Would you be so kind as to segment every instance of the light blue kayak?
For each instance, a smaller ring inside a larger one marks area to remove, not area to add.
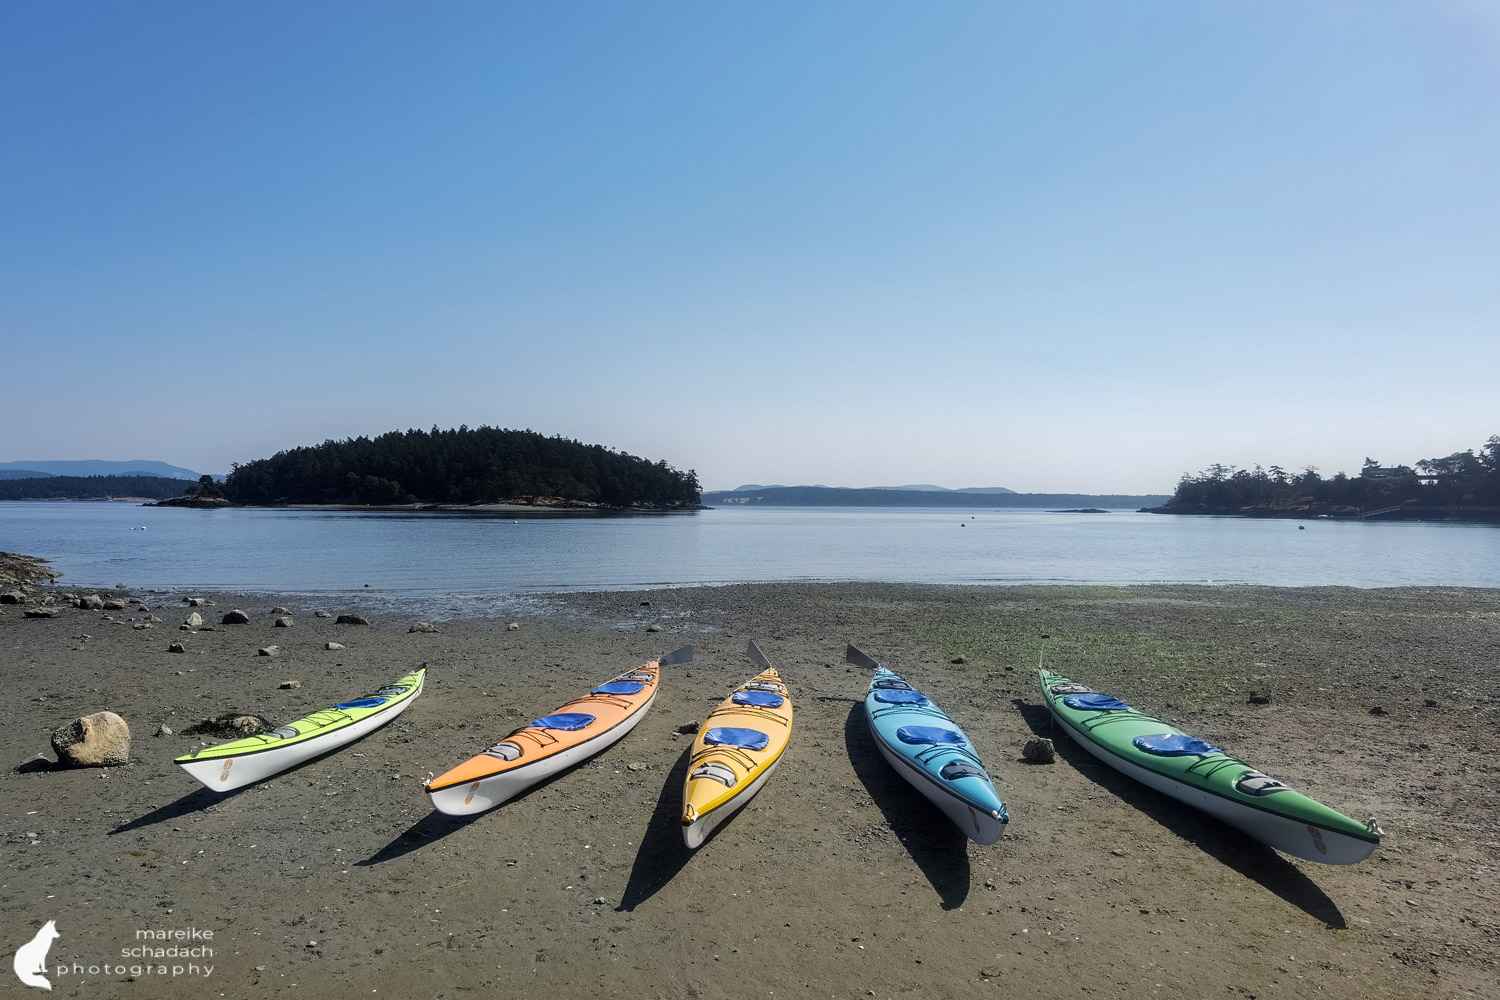
[[[877,746],[891,767],[938,807],[972,840],[987,845],[999,839],[1008,824],[1008,813],[980,759],[962,730],[937,706],[898,675],[879,664],[851,645],[846,652],[847,661],[874,670],[865,702],[867,718]]]

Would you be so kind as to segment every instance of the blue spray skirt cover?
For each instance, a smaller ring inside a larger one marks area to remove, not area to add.
[[[715,727],[707,731],[704,736],[705,743],[712,745],[725,745],[750,750],[763,750],[768,746],[769,738],[767,734],[754,729],[730,727]]]
[[[1158,756],[1203,756],[1223,754],[1223,750],[1202,740],[1179,733],[1163,733],[1138,736],[1132,742],[1135,747]]]
[[[601,685],[592,690],[591,694],[629,695],[639,693],[646,686],[641,683],[630,681],[613,681]]]
[[[527,728],[538,728],[555,729],[561,731],[574,731],[582,729],[595,721],[595,716],[583,713],[559,713],[542,717],[528,724]]]
[[[758,691],[739,691],[732,696],[733,703],[757,707],[778,708],[784,704],[785,699],[781,696],[770,692]]]

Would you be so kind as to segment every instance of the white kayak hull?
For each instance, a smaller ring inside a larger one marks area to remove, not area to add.
[[[621,740],[643,719],[654,702],[654,695],[640,709],[598,738],[538,760],[533,764],[459,785],[427,792],[434,808],[445,814],[457,816],[478,814],[499,806],[534,785],[566,770],[570,767],[599,753]]]
[[[879,736],[872,733],[872,737],[882,755],[895,771],[938,808],[971,840],[981,845],[993,845],[1003,834],[1007,825],[1007,821],[975,807],[937,784],[934,778],[926,772],[915,767],[901,755],[890,750]]]
[[[1082,737],[1053,712],[1058,727],[1068,732],[1075,742],[1098,759],[1118,771],[1174,799],[1205,812],[1282,852],[1305,860],[1329,864],[1355,864],[1367,858],[1379,845],[1323,828],[1310,826],[1300,821],[1243,805],[1220,796],[1182,783],[1127,761]]]

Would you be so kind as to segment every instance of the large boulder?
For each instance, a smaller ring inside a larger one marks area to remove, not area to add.
[[[370,625],[369,621],[361,615],[357,614],[341,614],[335,619],[335,624],[362,625]]]
[[[104,606],[104,600],[98,594],[90,594],[78,598],[77,605],[80,609],[89,610],[103,610]]]
[[[195,611],[188,615],[184,622],[185,625],[191,628],[199,628],[204,624],[204,620],[201,614]]]
[[[79,718],[55,731],[50,739],[61,764],[68,767],[89,767],[122,765],[128,763],[131,737],[128,725],[123,718],[113,712],[103,711]]]
[[[19,605],[25,603],[25,595],[19,592],[6,592],[0,594],[0,604],[15,605]]]
[[[222,618],[222,624],[248,624],[250,621],[248,614],[239,609],[234,609],[226,613]]]

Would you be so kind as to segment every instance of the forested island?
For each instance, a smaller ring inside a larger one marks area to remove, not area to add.
[[[695,471],[680,472],[663,461],[654,462],[603,447],[525,430],[462,426],[456,429],[407,430],[295,448],[264,459],[234,465],[221,488],[211,482],[197,484],[195,499],[212,502],[216,491],[229,502],[246,505],[327,504],[372,505],[430,504],[445,505],[516,504],[665,510],[698,508],[701,491]]]
[[[1242,469],[1216,464],[1198,475],[1184,474],[1168,503],[1148,510],[1154,513],[1284,517],[1329,516],[1500,521],[1500,435],[1494,435],[1476,452],[1472,449],[1437,458],[1419,460],[1414,466],[1387,466],[1367,457],[1358,475],[1351,476],[1341,471],[1325,479],[1314,466],[1293,474],[1279,467]]]
[[[118,499],[159,500],[181,495],[187,487],[194,485],[190,481],[149,475],[129,476],[60,476],[39,474],[32,478],[0,479],[0,500],[114,500]]]

